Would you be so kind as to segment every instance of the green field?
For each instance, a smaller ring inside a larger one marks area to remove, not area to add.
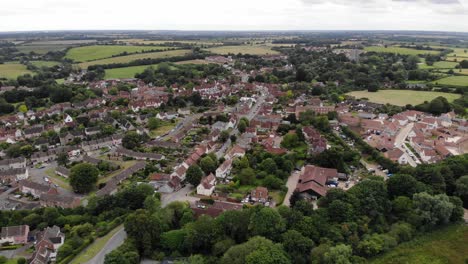
[[[465,264],[468,259],[468,227],[465,225],[457,225],[455,226],[451,226],[426,234],[417,238],[412,241],[401,244],[387,253],[368,262],[372,264],[411,264],[415,263],[434,264]]]
[[[130,53],[136,53],[144,51],[157,50],[161,50],[166,49],[169,47],[155,46],[130,46],[108,45],[93,45],[91,46],[86,46],[73,48],[68,51],[65,57],[74,61],[79,62],[91,61],[100,59],[109,58],[113,56],[121,54],[125,52]]]
[[[134,44],[154,45],[158,45],[170,43],[179,43],[191,45],[202,45],[206,46],[215,45],[222,45],[222,43],[215,40],[211,41],[207,40],[155,40],[135,39],[119,39],[118,42]]]
[[[7,63],[3,64],[0,64],[0,78],[12,79],[16,79],[18,76],[26,74],[33,74],[33,72],[29,71],[25,65],[17,63]]]
[[[111,69],[105,70],[105,79],[117,79],[134,78],[136,73],[142,73],[146,68],[151,67],[157,68],[159,64],[154,64],[152,65],[145,65],[128,67]]]
[[[60,64],[59,62],[53,61],[30,61],[31,64],[35,66],[40,68],[41,67],[52,67]]]
[[[432,83],[439,85],[458,86],[463,86],[468,87],[468,76],[449,76],[435,81]]]
[[[241,45],[237,46],[223,46],[206,49],[209,51],[216,54],[220,54],[225,55],[230,53],[234,54],[243,53],[241,54],[260,55],[274,55],[279,54],[279,52],[272,50],[270,46],[253,45]]]
[[[430,54],[439,54],[439,51],[429,50],[419,50],[407,48],[397,47],[393,46],[389,46],[386,48],[383,46],[371,46],[363,48],[367,51],[372,52],[389,53],[393,53],[405,55],[409,55]]]
[[[435,62],[432,66],[428,66],[427,64],[423,63],[419,64],[419,68],[424,69],[454,69],[458,64],[457,62],[445,61],[437,61],[439,62]]]
[[[437,97],[442,96],[446,98],[450,102],[460,97],[460,95],[456,94],[437,92],[420,91],[408,90],[379,90],[378,92],[356,91],[346,94],[358,98],[368,98],[372,102],[384,104],[388,103],[394,105],[400,106],[404,106],[408,104],[415,105],[423,103],[425,101],[430,101]]]
[[[24,45],[26,46],[16,46],[19,52],[23,53],[28,54],[31,52],[33,52],[37,54],[45,54],[51,51],[59,51],[63,50],[67,48],[67,46],[59,45],[32,45],[28,46]]]
[[[192,51],[188,50],[172,50],[170,51],[157,52],[149,53],[145,53],[122,56],[105,59],[92,61],[88,62],[80,63],[77,65],[82,68],[86,68],[92,65],[99,65],[117,63],[126,63],[137,60],[144,59],[156,59],[173,57],[178,56],[183,56],[188,54]]]

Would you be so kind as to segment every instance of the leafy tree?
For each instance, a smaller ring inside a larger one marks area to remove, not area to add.
[[[285,253],[281,248],[279,245],[275,245],[274,247],[268,248],[263,247],[254,251],[248,255],[247,254],[246,260],[246,264],[290,264],[291,262],[290,260]]]
[[[201,168],[197,165],[192,165],[187,169],[186,176],[187,181],[194,186],[199,186],[197,185],[201,183],[200,182],[204,174]]]
[[[459,196],[462,200],[465,207],[468,207],[468,176],[463,176],[456,180],[455,187],[455,194]]]
[[[224,130],[222,131],[221,132],[219,137],[219,141],[223,143],[227,141],[229,139],[229,135],[230,136],[228,131]]]
[[[324,255],[324,263],[329,264],[351,264],[352,250],[351,246],[342,244],[339,244],[339,245],[329,248],[328,253],[327,251]]]
[[[390,197],[404,196],[411,197],[413,196],[413,194],[417,193],[419,188],[418,188],[420,184],[415,178],[410,175],[404,174],[397,174],[390,178],[387,182],[387,187]]]
[[[87,193],[91,191],[95,186],[98,180],[99,170],[94,166],[88,163],[81,163],[76,165],[71,168],[70,177],[70,184],[75,192],[80,193]]]
[[[148,119],[148,127],[151,131],[152,130],[156,129],[160,127],[160,123],[161,123],[159,119],[152,117]]]
[[[281,145],[283,148],[292,149],[299,146],[300,144],[299,138],[297,134],[295,133],[287,133],[283,138]]]
[[[414,195],[413,202],[415,213],[419,218],[420,224],[425,227],[432,227],[440,224],[444,224],[448,223],[455,208],[454,204],[451,203],[448,196],[444,194],[437,195],[433,196],[427,193],[423,192]]]
[[[145,210],[140,209],[129,215],[126,219],[124,226],[128,236],[134,239],[137,250],[142,254],[146,256],[150,256],[155,246],[159,244],[161,234],[164,229],[164,225],[159,218],[152,216],[149,212]]]
[[[67,153],[59,153],[57,157],[57,163],[62,166],[66,166],[68,164],[69,160]]]
[[[263,237],[258,236],[250,238],[247,242],[231,247],[223,256],[220,261],[221,264],[242,264],[246,263],[246,256],[258,249],[265,248],[272,248],[276,245],[272,241]]]
[[[242,185],[251,185],[254,183],[255,179],[255,171],[251,168],[245,168],[241,170],[241,171],[238,175],[238,177]]]
[[[122,139],[122,146],[125,148],[130,149],[134,149],[140,146],[141,144],[142,138],[137,132],[133,131],[130,131],[126,133]]]
[[[267,238],[274,238],[283,232],[286,226],[284,221],[281,217],[277,210],[267,207],[260,208],[256,208],[250,217],[249,230],[252,236],[263,236]]]
[[[285,250],[289,256],[293,261],[293,263],[308,263],[309,253],[314,245],[314,242],[310,239],[304,236],[300,233],[294,230],[290,230],[282,234],[282,244]]]
[[[208,174],[216,171],[217,165],[216,161],[213,160],[210,156],[206,156],[200,160],[200,165],[201,169],[206,173],[204,174]]]

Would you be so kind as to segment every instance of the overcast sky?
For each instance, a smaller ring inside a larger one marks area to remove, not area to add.
[[[112,29],[193,30],[367,30],[419,30],[468,31],[468,0],[236,0],[232,1],[220,0],[0,0],[0,31],[52,30]]]

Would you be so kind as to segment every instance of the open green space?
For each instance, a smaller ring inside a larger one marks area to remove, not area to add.
[[[154,64],[152,65],[148,65],[134,66],[121,68],[109,69],[105,70],[105,79],[117,79],[134,78],[137,73],[141,73],[146,69],[150,67],[157,68],[159,64]]]
[[[101,251],[106,244],[122,227],[123,226],[118,226],[111,231],[106,235],[102,237],[98,238],[89,246],[74,258],[70,263],[71,264],[81,264],[85,263],[89,261]]]
[[[145,51],[158,50],[163,50],[169,47],[157,46],[145,46],[107,45],[93,45],[91,46],[86,46],[73,48],[68,51],[65,57],[74,61],[78,62],[82,62],[95,60],[107,58],[121,54],[126,53],[136,53]]]
[[[242,53],[240,54],[261,55],[273,55],[278,54],[280,53],[271,49],[272,47],[264,45],[240,45],[238,46],[225,46],[215,47],[207,49],[209,51],[213,53],[225,55],[228,54],[235,54]]]
[[[407,90],[379,90],[378,92],[358,91],[354,91],[347,94],[348,95],[353,96],[357,98],[368,98],[372,102],[384,104],[388,103],[394,105],[400,106],[404,106],[408,104],[415,105],[420,104],[426,101],[430,101],[437,97],[441,96],[446,98],[450,103],[461,96],[457,94],[438,92],[421,91]]]
[[[144,59],[157,59],[174,57],[179,56],[183,56],[188,54],[192,51],[188,50],[172,50],[170,51],[166,51],[147,53],[142,53],[124,56],[120,56],[111,58],[92,61],[89,62],[79,63],[78,66],[84,69],[92,65],[101,65],[117,63],[126,63],[137,60]]]
[[[437,61],[439,62],[435,62],[432,66],[430,66],[424,63],[419,64],[419,68],[424,69],[454,69],[458,64],[457,62],[445,61]]]
[[[468,76],[450,76],[440,79],[439,79],[433,82],[435,84],[440,85],[457,86],[461,86],[468,87]]]
[[[0,64],[0,78],[12,79],[16,79],[19,76],[26,74],[33,74],[33,72],[28,70],[26,66],[22,64],[16,63],[6,63],[4,64]]]
[[[49,169],[45,170],[45,173],[50,179],[54,184],[56,184],[62,188],[67,190],[71,191],[73,190],[69,183],[68,184],[68,179],[58,175],[55,173],[55,169],[53,168],[48,168]]]
[[[468,226],[464,225],[456,225],[454,226],[449,226],[433,232],[425,234],[409,242],[403,243],[398,246],[387,253],[370,261],[371,264],[410,264],[414,263],[435,264],[465,264],[468,259]]]
[[[369,46],[364,48],[366,51],[370,52],[391,53],[406,55],[410,55],[429,54],[439,54],[439,51],[431,50],[419,50],[415,49],[398,47],[394,46],[388,46],[387,48],[383,46]]]
[[[19,52],[27,54],[33,52],[37,54],[45,54],[52,51],[59,51],[64,50],[68,47],[67,46],[59,45],[22,45],[20,46],[16,46]]]

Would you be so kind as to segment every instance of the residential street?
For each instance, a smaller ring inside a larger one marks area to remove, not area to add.
[[[413,129],[414,123],[409,123],[399,131],[395,138],[395,146],[398,147],[402,145],[408,136],[408,135],[411,131]]]
[[[123,227],[106,243],[106,244],[98,254],[85,264],[93,264],[104,263],[105,255],[118,247],[123,243],[127,236]],[[190,202],[198,200],[198,198],[189,195],[193,188],[189,185],[188,185],[177,192],[172,193],[163,195],[161,199],[162,205],[163,207],[174,201],[190,201]]]

